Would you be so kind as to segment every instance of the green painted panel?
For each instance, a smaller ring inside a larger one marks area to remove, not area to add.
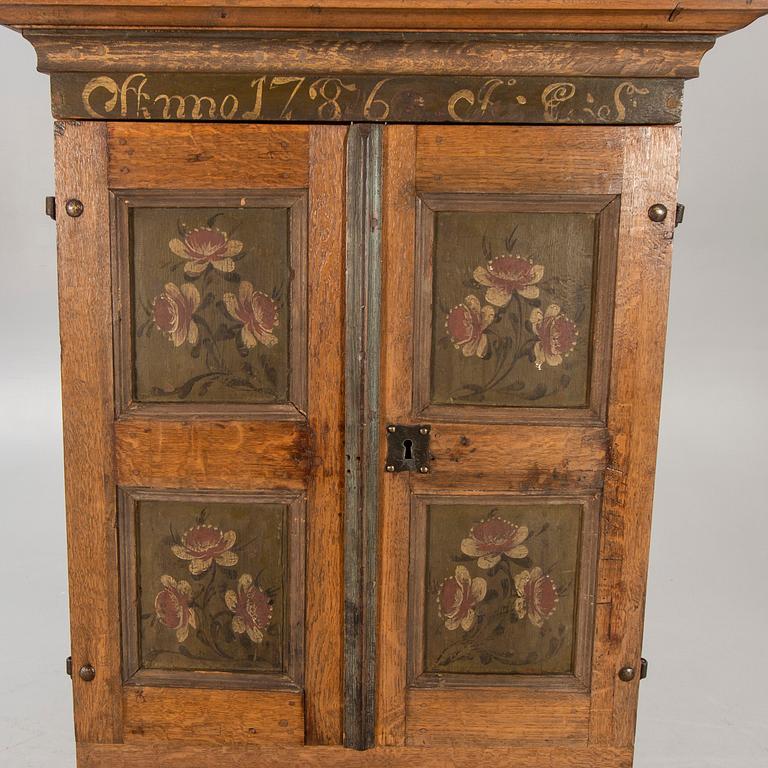
[[[288,208],[207,208],[131,207],[129,223],[133,308],[133,392],[137,402],[236,403],[284,403],[288,401],[289,373],[290,222]]]
[[[432,404],[467,404],[487,406],[581,408],[588,404],[593,285],[596,271],[596,215],[591,213],[548,213],[437,211],[434,224],[431,383]]]
[[[573,671],[576,642],[576,611],[583,507],[574,503],[553,504],[535,503],[514,505],[450,504],[430,505],[427,509],[424,638],[424,671],[428,673],[493,674],[567,674]]]
[[[139,665],[140,669],[230,671],[283,674],[285,670],[284,643],[287,608],[287,506],[280,504],[154,500],[141,500],[136,506],[136,567],[139,610]]]

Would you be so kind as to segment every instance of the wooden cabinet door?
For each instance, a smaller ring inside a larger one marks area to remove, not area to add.
[[[343,251],[344,127],[61,122],[56,127],[62,354],[75,714],[78,742],[142,744],[169,742],[279,746],[341,742],[343,423]]]
[[[485,763],[494,755],[523,766],[629,766],[635,721],[673,216],[654,223],[647,212],[655,202],[675,210],[678,133],[676,128],[398,126],[386,129],[383,169],[383,247],[382,416],[385,424],[429,424],[432,460],[425,472],[383,473],[381,513],[377,741],[382,744],[436,747],[431,765]],[[626,666],[638,672],[627,682],[618,675]]]

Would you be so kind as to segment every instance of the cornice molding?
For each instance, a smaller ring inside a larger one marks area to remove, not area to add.
[[[138,71],[183,73],[238,74],[259,72],[382,75],[435,75],[609,77],[694,78],[698,75],[700,60],[716,41],[712,36],[563,35],[521,34],[466,35],[429,33],[292,33],[223,31],[77,30],[55,28],[27,30],[24,34],[38,52],[38,69],[44,73],[75,72],[127,73]]]
[[[439,30],[489,32],[513,31],[584,32],[624,32],[689,34],[702,33],[718,35],[733,31],[747,25],[768,11],[768,0],[570,0],[407,0],[230,0],[212,3],[201,0],[143,0],[106,3],[95,0],[26,0],[22,2],[0,2],[0,23],[21,29],[35,26],[193,28],[225,29],[408,30]]]

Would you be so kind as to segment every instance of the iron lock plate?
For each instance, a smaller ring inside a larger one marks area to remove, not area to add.
[[[385,466],[386,471],[392,473],[407,471],[416,471],[426,475],[430,469],[430,425],[397,425],[387,426],[387,454]]]

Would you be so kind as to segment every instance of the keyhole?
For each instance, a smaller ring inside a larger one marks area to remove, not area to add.
[[[412,450],[413,446],[413,441],[409,439],[403,440],[403,457],[404,461],[413,460],[413,454]]]

